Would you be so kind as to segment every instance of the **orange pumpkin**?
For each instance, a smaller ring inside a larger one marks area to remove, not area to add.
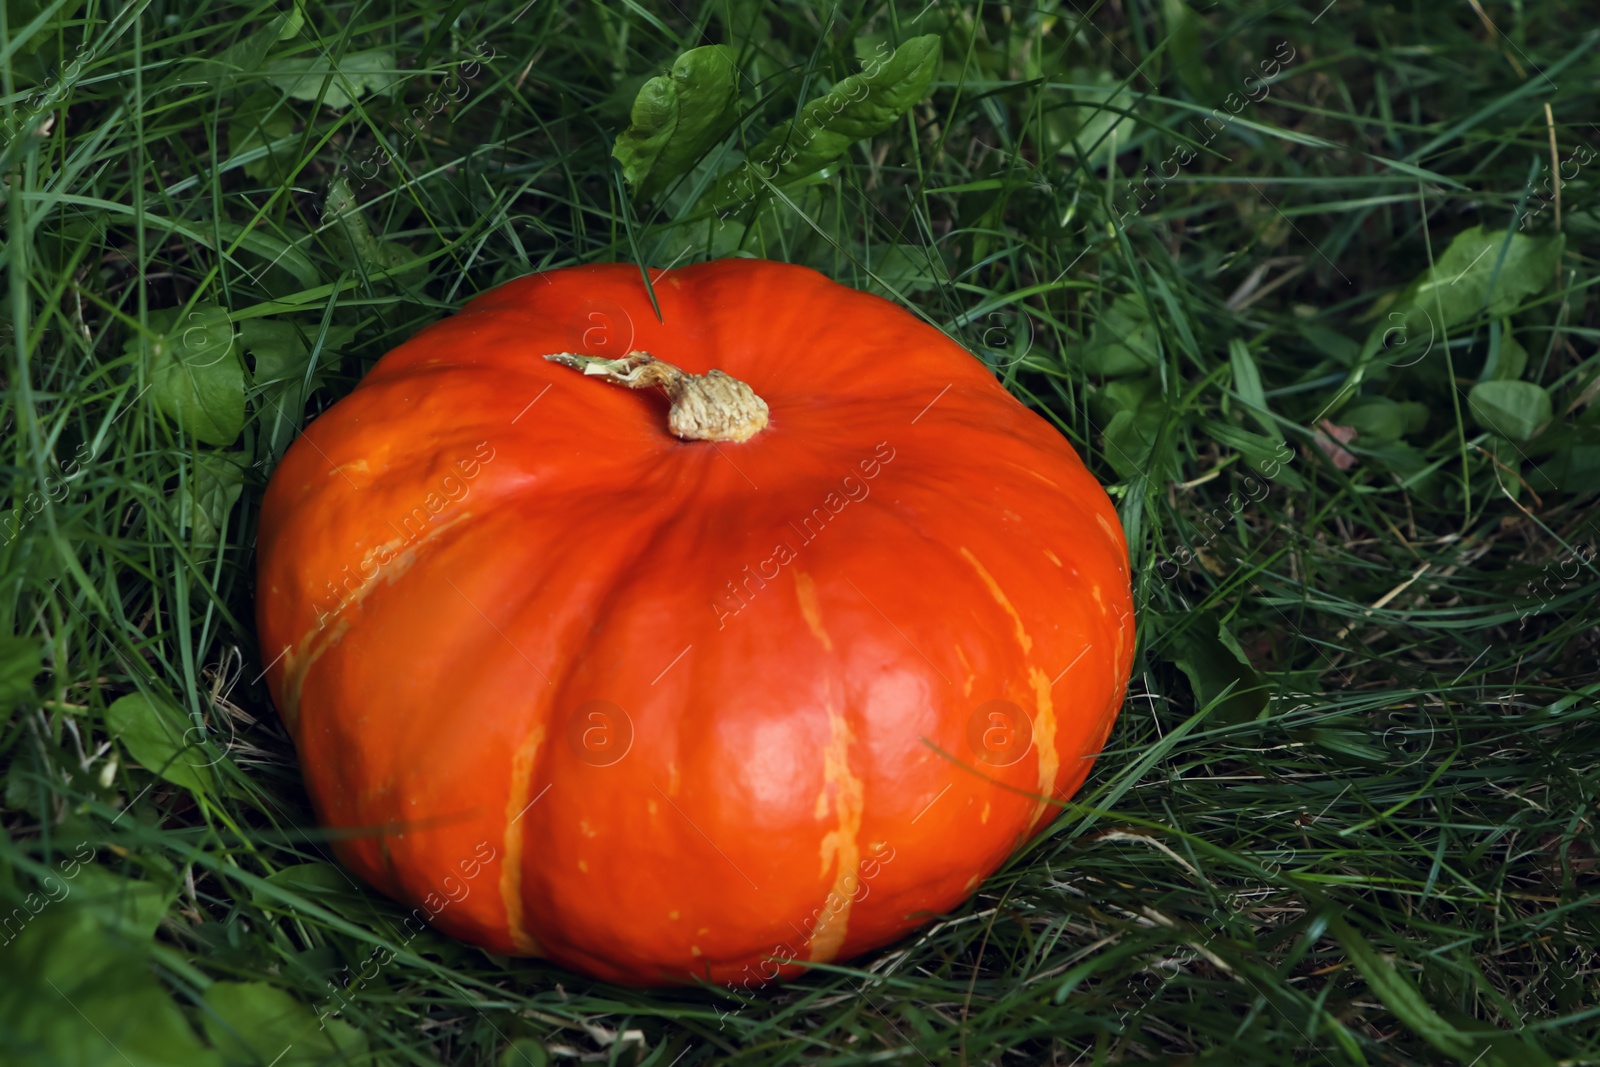
[[[310,795],[345,864],[412,910],[407,937],[427,924],[498,953],[543,956],[604,979],[640,986],[706,980],[751,985],[883,945],[961,901],[1081,785],[1123,699],[1134,638],[1126,544],[1110,500],[1062,437],[1005,391],[978,359],[903,309],[799,267],[743,258],[650,273],[660,319],[638,268],[617,263],[534,274],[500,286],[386,355],[349,396],[311,423],[274,472],[263,503],[258,544],[258,622],[271,692],[296,742]],[[662,385],[673,398],[672,431],[661,389],[625,390],[605,380]]]

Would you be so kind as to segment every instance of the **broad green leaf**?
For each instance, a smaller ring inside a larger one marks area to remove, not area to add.
[[[1552,397],[1544,387],[1529,381],[1483,381],[1474,386],[1469,395],[1469,408],[1478,425],[1513,441],[1522,442],[1530,440],[1553,415]]]
[[[276,183],[290,174],[294,160],[294,116],[278,95],[268,90],[259,90],[247,98],[232,111],[228,128],[230,156],[237,157],[256,149],[264,149],[266,154],[243,165],[245,174],[265,182]]]
[[[127,879],[96,865],[86,864],[81,867],[72,883],[72,893],[75,903],[92,912],[103,926],[131,939],[147,941],[153,937],[160,921],[176,894],[176,886],[164,886],[148,879]]]
[[[263,318],[245,320],[240,327],[241,348],[254,360],[253,378],[255,386],[262,391],[287,400],[292,413],[297,413],[303,403],[304,389],[303,375],[310,363],[310,353],[294,323]]]
[[[937,261],[931,261],[927,250],[915,244],[888,244],[874,247],[866,263],[875,277],[868,278],[864,288],[885,296],[906,295],[935,288],[942,282],[942,272]]]
[[[1409,487],[1423,483],[1431,469],[1436,466],[1423,451],[1405,441],[1381,442],[1365,449],[1364,459],[1376,463],[1399,477],[1403,485]]]
[[[1110,306],[1101,313],[1091,328],[1089,336],[1077,353],[1077,360],[1088,374],[1104,377],[1115,377],[1145,372],[1160,364],[1160,351],[1157,331],[1141,298],[1131,293],[1117,297]]]
[[[17,702],[33,694],[33,680],[42,668],[42,660],[38,641],[31,636],[0,636],[0,711],[9,714]]]
[[[287,867],[275,872],[264,879],[268,883],[293,892],[312,895],[329,894],[355,896],[350,877],[334,864],[319,862],[308,862]],[[253,899],[257,906],[266,906],[278,898],[257,890],[253,894]]]
[[[305,23],[305,18],[301,0],[295,0],[291,11],[286,13],[285,22],[279,32],[278,38],[280,41],[289,39],[299,33]]]
[[[34,773],[25,761],[14,760],[6,774],[3,796],[3,806],[17,812],[26,812],[38,818],[48,804],[46,797],[50,794],[42,792],[40,784],[33,780]],[[0,864],[0,887],[4,886],[9,876]],[[0,898],[0,920],[3,920],[3,898]]]
[[[783,122],[747,154],[745,162],[719,179],[701,202],[704,207],[720,208],[755,199],[767,181],[779,186],[810,176],[839,158],[855,142],[882,132],[927,94],[940,56],[940,37],[929,34],[906,41],[885,60],[870,60],[862,72],[845,78],[821,97],[804,106],[798,119]]]
[[[622,165],[624,176],[638,197],[651,200],[673,180],[693,168],[708,149],[724,136],[732,122],[738,79],[733,50],[722,44],[695,48],[679,56],[668,75],[652,78],[640,89],[632,106],[631,125],[618,136],[612,154]]]
[[[262,28],[212,55],[202,55],[192,62],[181,66],[161,82],[163,88],[175,84],[189,84],[204,83],[227,86],[239,75],[252,72],[261,67],[273,45],[281,39],[292,18],[290,13],[282,13],[270,19]]]
[[[288,866],[266,877],[264,881],[280,891],[275,893],[259,887],[251,890],[251,904],[276,914],[301,910],[304,905],[319,908],[357,924],[375,929],[389,929],[393,921],[380,911],[373,897],[362,890],[349,872],[331,863],[312,862]],[[413,951],[419,947],[414,940],[407,943]]]
[[[241,345],[253,361],[253,380],[259,394],[256,404],[262,426],[267,429],[271,454],[278,457],[298,432],[302,423],[307,397],[325,383],[321,373],[311,366],[311,353],[301,332],[293,322],[256,318],[241,323]],[[324,354],[339,350],[354,333],[354,327],[330,326],[324,341]]]
[[[216,1052],[205,1048],[180,1009],[152,971],[147,937],[130,938],[126,929],[106,926],[99,908],[85,906],[77,882],[89,874],[86,869],[67,885],[67,895],[43,908],[14,942],[4,948],[6,981],[0,982],[0,1034],[4,1034],[5,1064],[16,1067],[224,1067]]]
[[[1247,411],[1269,436],[1277,440],[1282,440],[1282,433],[1275,420],[1271,418],[1258,368],[1245,343],[1236,338],[1229,342],[1230,365],[1232,370],[1234,389],[1244,403]]]
[[[207,1037],[230,1067],[255,1067],[264,1063],[278,1067],[298,1067],[356,1061],[367,1053],[367,1037],[338,1019],[320,1019],[313,1009],[283,990],[265,982],[217,981],[207,989],[203,999],[210,1012],[202,1020]]]
[[[1395,441],[1409,433],[1420,432],[1426,425],[1428,410],[1425,405],[1415,402],[1398,402],[1386,397],[1377,396],[1358,399],[1339,414],[1339,423],[1357,430],[1357,443],[1366,449],[1379,442]]]
[[[1134,482],[1146,477],[1155,482],[1165,482],[1165,464],[1153,452],[1158,435],[1143,425],[1133,411],[1124,409],[1114,415],[1104,432],[1105,456],[1119,476],[1125,481]]]
[[[1129,409],[1137,414],[1141,424],[1152,433],[1158,429],[1165,410],[1160,379],[1158,375],[1149,374],[1136,378],[1124,378],[1107,383],[1100,391],[1100,395],[1117,409]]]
[[[4,0],[9,30],[15,39],[14,47],[19,54],[32,55],[55,39],[56,33],[73,21],[82,5],[82,0],[66,0],[57,7],[51,0]],[[37,19],[39,26],[32,26]]]
[[[1575,494],[1600,492],[1600,444],[1572,444],[1557,449],[1549,459],[1541,460],[1534,472],[1540,491],[1548,487]]]
[[[386,50],[377,49],[345,55],[334,65],[321,56],[282,60],[273,64],[271,81],[289,97],[313,103],[321,96],[324,105],[336,109],[347,108],[366,93],[388,93],[399,80],[394,53]],[[323,94],[324,82],[328,87]]]
[[[1496,318],[1510,313],[1529,298],[1544,291],[1553,283],[1564,244],[1563,236],[1534,238],[1519,232],[1501,230],[1485,231],[1480,224],[1457,235],[1431,268],[1420,275],[1375,324],[1364,349],[1370,354],[1386,349],[1396,352],[1392,361],[1405,365],[1427,350],[1428,341],[1441,342],[1443,330],[1485,314]],[[1398,349],[1397,340],[1406,347]]]
[[[1522,344],[1514,337],[1508,334],[1502,333],[1497,350],[1488,357],[1479,379],[1486,380],[1501,380],[1508,381],[1520,379],[1528,363],[1528,354]]]
[[[127,342],[130,353],[141,347],[148,362],[152,397],[159,408],[175,420],[184,431],[206,443],[225,447],[236,439],[244,423],[244,377],[231,321],[225,309],[204,303],[193,308],[182,322],[175,321],[177,310],[153,311],[149,316],[150,334],[140,333]]]
[[[1414,401],[1401,402],[1404,425],[1403,432],[1408,435],[1421,433],[1426,429],[1430,416],[1430,410],[1427,405]]]
[[[245,351],[254,361],[253,376],[255,385],[282,407],[282,414],[297,421],[311,393],[326,383],[321,370],[313,367],[308,343],[315,340],[316,329],[307,335],[290,322],[259,318],[247,320],[241,325],[241,342]],[[353,340],[358,327],[347,325],[330,325],[323,336],[320,363],[325,364]]]
[[[1345,365],[1353,364],[1361,353],[1361,347],[1357,342],[1342,334],[1314,323],[1306,322],[1298,325],[1300,334],[1321,353],[1336,362]]]
[[[1158,453],[1153,448],[1167,417],[1167,410],[1159,378],[1152,374],[1139,378],[1126,378],[1107,383],[1093,399],[1096,418],[1105,420],[1104,454],[1120,477],[1131,483],[1145,477],[1157,483],[1166,481],[1172,474],[1172,458],[1170,452]]]
[[[330,863],[310,862],[287,867],[267,877],[264,881],[289,893],[296,894],[333,912],[360,922],[381,923],[371,899],[359,890],[348,873]],[[277,896],[258,889],[252,892],[252,901],[258,907],[281,910],[285,903]]]
[[[1205,24],[1192,8],[1181,0],[1162,0],[1161,8],[1167,31],[1167,55],[1184,86],[1198,99],[1208,99],[1214,77],[1211,64],[1204,60],[1201,31]]]
[[[180,529],[190,532],[192,542],[198,545],[213,545],[217,543],[224,522],[243,490],[244,471],[229,455],[201,452],[196,455],[194,463],[182,488],[175,498],[177,521]]]
[[[109,731],[119,739],[137,763],[167,781],[201,795],[215,793],[216,783],[211,764],[216,757],[196,742],[203,736],[200,728],[193,725],[177,710],[144,695],[137,693],[121,697],[106,710],[106,724]]]
[[[1413,299],[1416,303],[1441,309],[1443,326],[1451,326],[1483,313],[1498,317],[1514,311],[1524,300],[1545,290],[1555,279],[1565,239],[1560,237],[1533,238],[1521,233],[1511,233],[1508,246],[1506,231],[1485,231],[1480,224],[1458,235],[1431,269],[1417,283]]]
[[[1209,612],[1200,612],[1198,618],[1189,618],[1181,630],[1175,624],[1166,657],[1188,677],[1196,699],[1197,711],[1217,703],[1211,715],[1219,723],[1236,723],[1252,720],[1267,707],[1266,683],[1253,667],[1227,625]]]
[[[1046,126],[1061,155],[1075,157],[1081,152],[1089,169],[1101,169],[1114,164],[1117,153],[1124,149],[1134,127],[1134,120],[1123,113],[1130,110],[1137,97],[1118,77],[1103,68],[1073,67],[1066,72],[1066,80],[1071,83],[1070,98],[1076,104],[1046,112]],[[1112,195],[1118,210],[1137,211],[1139,199],[1119,187]]]
[[[543,1044],[535,1039],[527,1037],[520,1037],[512,1040],[497,1060],[497,1067],[546,1067],[549,1063],[549,1055]]]

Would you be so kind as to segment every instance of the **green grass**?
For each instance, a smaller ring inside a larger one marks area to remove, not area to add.
[[[0,943],[0,1060],[20,1064],[308,1063],[949,1063],[1600,1064],[1600,572],[1594,567],[1600,440],[1595,187],[1600,56],[1591,6],[1554,0],[1454,5],[1122,3],[1086,5],[695,3],[317,3],[277,42],[273,5],[6,1],[0,79],[4,103],[4,478],[0,662],[0,905],[16,921]],[[888,949],[753,995],[620,990],[534,961],[498,960],[429,932],[355,988],[364,961],[393,942],[401,910],[329,870],[289,743],[266,694],[253,632],[252,541],[264,480],[300,425],[345,394],[382,353],[484,289],[528,271],[616,259],[664,265],[741,252],[802,263],[904,302],[972,348],[1069,438],[1117,499],[1134,555],[1141,641],[1130,698],[1095,775],[1055,823],[956,911]],[[817,182],[764,192],[720,229],[691,206],[739,154],[874,53],[924,32],[942,36],[942,61],[927,96]],[[657,203],[633,203],[608,153],[637,89],[686,49],[729,44],[740,70],[738,126]],[[203,376],[207,414],[177,410],[185,386],[163,374],[159,338],[182,327],[230,358]],[[455,94],[405,147],[398,126],[455,72]],[[1341,466],[1314,439],[1322,419],[1358,429]],[[166,704],[191,745],[178,754],[154,724]],[[343,164],[360,209],[329,203]],[[1203,118],[1252,94],[1220,132]],[[1545,194],[1553,143],[1567,179]],[[1292,49],[1269,84],[1244,79]],[[344,78],[305,76],[333,56]],[[1436,286],[1402,291],[1437,262]],[[1129,190],[1146,165],[1170,177]]]

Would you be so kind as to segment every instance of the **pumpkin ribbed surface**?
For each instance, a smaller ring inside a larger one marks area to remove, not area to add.
[[[1122,701],[1134,642],[1126,545],[1111,502],[1061,435],[1007,393],[977,359],[906,311],[794,265],[731,259],[652,274],[660,321],[638,268],[623,264],[563,269],[505,283],[386,355],[352,393],[310,424],[271,476],[258,536],[258,619],[271,692],[296,742],[308,790],[343,862],[425,922],[496,952],[541,955],[621,983],[752,982],[797,969],[882,945],[966,897],[1082,783]],[[628,391],[543,357],[587,349],[616,358],[638,349],[696,376],[717,369],[747,384],[769,407],[769,424],[740,444],[674,438],[660,390]]]

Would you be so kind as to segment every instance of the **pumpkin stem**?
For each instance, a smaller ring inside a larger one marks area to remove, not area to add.
[[[633,351],[620,360],[566,353],[550,354],[544,358],[633,389],[662,386],[672,402],[668,418],[668,430],[682,439],[743,442],[761,431],[768,425],[768,405],[748,384],[714,368],[703,375],[690,374],[643,351]]]

